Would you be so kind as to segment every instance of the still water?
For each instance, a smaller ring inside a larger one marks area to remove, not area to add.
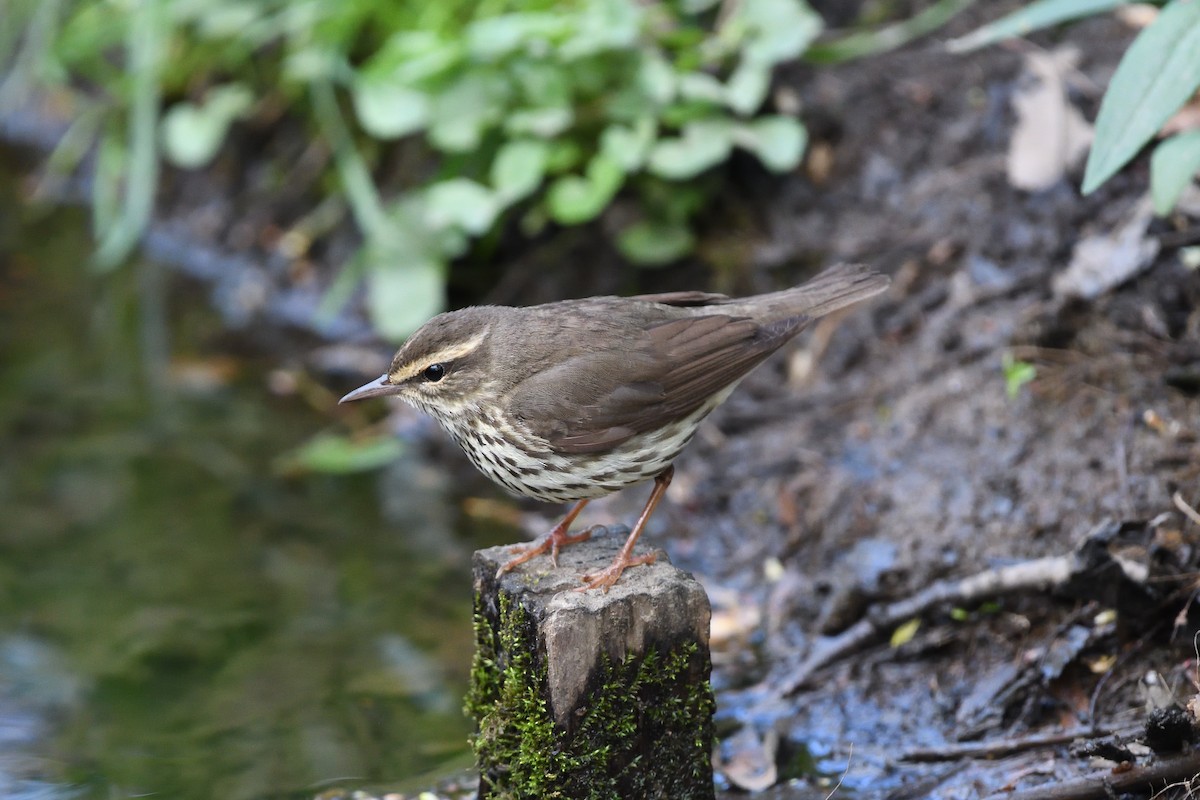
[[[163,297],[167,329],[156,331],[143,303],[145,264],[96,277],[85,267],[91,244],[87,217],[81,210],[34,209],[21,202],[21,179],[0,155],[0,798],[130,797],[219,798],[309,797],[332,786],[407,786],[467,763],[468,722],[459,710],[471,659],[469,552],[498,538],[467,533],[439,471],[410,456],[379,473],[339,476],[290,473],[279,468],[279,457],[339,422],[323,393],[279,391],[278,358],[230,354],[222,326],[197,286],[171,286]]]

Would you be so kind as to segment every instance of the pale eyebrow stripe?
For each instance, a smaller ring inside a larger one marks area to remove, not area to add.
[[[410,361],[397,370],[389,373],[389,378],[392,383],[400,383],[413,377],[425,369],[429,364],[448,362],[464,357],[478,348],[483,341],[487,332],[482,332],[467,341],[445,347],[427,356],[422,357],[420,361]]]

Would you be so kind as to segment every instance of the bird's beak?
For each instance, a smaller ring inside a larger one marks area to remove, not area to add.
[[[339,404],[380,396],[399,394],[400,388],[387,382],[388,375],[384,374],[379,378],[368,383],[348,393],[339,400]]]

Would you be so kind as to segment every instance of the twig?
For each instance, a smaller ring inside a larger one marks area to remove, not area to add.
[[[900,624],[940,604],[964,605],[1002,595],[1026,591],[1044,591],[1062,585],[1070,579],[1074,562],[1073,556],[1053,556],[982,572],[961,580],[937,582],[913,596],[878,609],[840,634],[819,642],[778,691],[785,696],[805,687],[818,670],[838,659],[865,646]]]
[[[1200,513],[1183,499],[1181,493],[1177,490],[1173,495],[1172,499],[1175,506],[1194,523],[1200,525]]]
[[[956,760],[966,758],[994,758],[1034,749],[1107,736],[1117,732],[1117,728],[1109,726],[1100,726],[1048,733],[1041,733],[987,742],[972,742],[935,747],[910,749],[901,754],[898,760],[912,762],[931,762]]]
[[[1085,777],[1050,785],[1012,792],[1001,791],[989,796],[986,800],[1103,800],[1117,794],[1142,789],[1151,788],[1160,783],[1166,784],[1190,779],[1200,773],[1200,750],[1194,750],[1182,756],[1159,760],[1146,766],[1135,766],[1123,772],[1108,770]]]
[[[1163,623],[1154,625],[1121,654],[1117,658],[1099,678],[1090,696],[1089,705],[1088,719],[1094,723],[1099,713],[1098,709],[1101,696],[1111,676],[1132,657],[1141,652],[1143,647],[1159,632]]]
[[[853,756],[853,742],[849,743],[849,752],[847,758],[846,766],[839,778],[837,782],[826,796],[824,800],[831,800],[841,787],[845,777],[849,773]]]

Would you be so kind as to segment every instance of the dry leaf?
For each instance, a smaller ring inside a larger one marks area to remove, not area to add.
[[[1007,159],[1007,173],[1010,184],[1017,188],[1032,191],[1043,190],[1055,184],[1086,152],[1092,140],[1092,127],[1067,97],[1066,74],[1073,70],[1079,55],[1074,49],[1063,48],[1051,53],[1034,51],[1027,54],[1025,60],[1025,75],[1013,97],[1013,106],[1018,118],[1010,143]]]
[[[750,791],[762,791],[774,785],[778,778],[775,758],[778,746],[778,735],[773,731],[768,731],[764,737],[751,728],[747,727],[742,729],[723,743],[721,748],[723,757],[718,767],[735,786]]]
[[[1135,206],[1126,220],[1111,232],[1091,234],[1080,239],[1074,247],[1070,264],[1054,281],[1054,292],[1061,297],[1094,298],[1118,286],[1138,274],[1152,263],[1160,248],[1160,240],[1145,233],[1154,213],[1149,196],[1144,196]]]
[[[1146,3],[1134,3],[1118,7],[1114,12],[1117,19],[1127,26],[1136,29],[1142,29],[1149,26],[1158,16],[1159,10],[1156,6]]]

